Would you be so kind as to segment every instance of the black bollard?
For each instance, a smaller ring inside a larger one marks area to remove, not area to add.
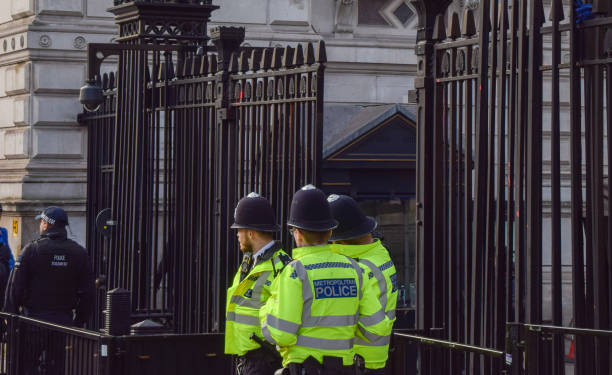
[[[107,292],[107,299],[106,310],[104,310],[105,318],[105,331],[108,335],[117,336],[128,335],[130,330],[131,316],[131,295],[129,291],[119,288],[117,288]]]

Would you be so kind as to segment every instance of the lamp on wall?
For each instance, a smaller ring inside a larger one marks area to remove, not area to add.
[[[96,79],[90,79],[86,81],[86,85],[81,88],[80,91],[79,101],[83,106],[85,110],[89,112],[93,112],[97,111],[100,107],[104,100],[102,89]]]

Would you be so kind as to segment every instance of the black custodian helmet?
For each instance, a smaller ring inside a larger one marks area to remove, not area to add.
[[[274,211],[267,199],[256,193],[250,193],[239,201],[235,209],[234,216],[234,222],[230,227],[234,229],[251,229],[266,232],[275,232],[280,230],[280,226],[276,222]]]
[[[332,216],[329,204],[323,192],[312,185],[306,185],[294,194],[291,205],[288,225],[300,229],[322,232],[336,228],[339,224]]]
[[[334,230],[330,240],[337,241],[348,240],[361,237],[373,232],[377,226],[377,222],[371,217],[365,215],[355,200],[349,196],[332,194],[327,199],[330,205],[333,216],[339,223],[338,227]]]

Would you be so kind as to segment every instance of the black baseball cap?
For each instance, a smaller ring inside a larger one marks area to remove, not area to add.
[[[61,207],[51,206],[44,209],[40,214],[35,217],[36,221],[41,219],[52,225],[68,225],[68,217],[66,213]]]

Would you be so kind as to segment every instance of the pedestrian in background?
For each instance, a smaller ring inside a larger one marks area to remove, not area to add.
[[[6,228],[0,226],[0,295],[1,301],[4,301],[5,293],[6,288],[10,272],[14,265],[15,261],[11,250],[8,241],[8,232]],[[0,218],[3,212],[3,208],[0,203]]]
[[[242,263],[234,278],[232,285],[227,292],[225,343],[225,354],[237,355],[236,366],[239,375],[271,375],[281,366],[280,355],[272,345],[264,341],[261,331],[259,316],[259,311],[269,297],[271,283],[292,259],[283,251],[280,242],[274,240],[274,233],[280,230],[275,218],[274,211],[267,200],[255,193],[251,193],[239,201],[235,210],[234,223],[231,228],[237,229],[237,235],[243,257]]]
[[[389,351],[389,346],[395,315],[398,292],[398,283],[396,270],[388,251],[382,244],[380,240],[375,240],[372,235],[377,226],[377,222],[371,217],[365,215],[355,200],[349,196],[332,194],[328,198],[333,216],[340,224],[334,230],[330,239],[334,244],[331,249],[340,254],[348,256],[356,260],[367,271],[364,280],[364,293],[374,293],[379,301],[381,309],[373,314],[362,318],[366,325],[380,325],[387,326],[383,335],[377,335],[366,333],[365,335],[369,342],[357,337],[354,344],[355,353],[365,360],[362,373],[369,374],[384,375]]]

